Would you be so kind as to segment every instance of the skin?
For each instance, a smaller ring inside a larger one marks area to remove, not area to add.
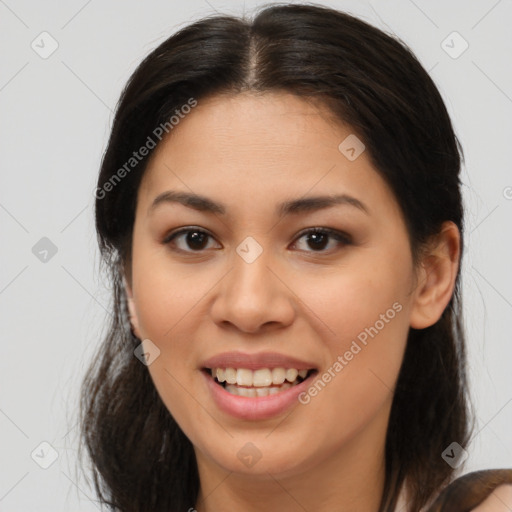
[[[150,339],[161,352],[148,369],[161,399],[195,447],[202,489],[195,507],[199,512],[218,510],[377,511],[384,482],[384,444],[393,391],[402,360],[409,327],[424,328],[436,322],[451,298],[458,265],[460,246],[458,228],[448,221],[418,266],[414,267],[404,219],[392,192],[374,168],[366,151],[350,162],[337,147],[354,130],[337,120],[322,106],[286,93],[246,94],[218,96],[201,101],[155,150],[140,186],[133,235],[132,260],[125,277],[133,328],[140,340]],[[353,340],[397,302],[403,307],[316,397],[274,418],[257,421],[241,420],[221,412],[211,400],[200,367],[203,360],[221,352],[236,350],[249,353],[275,351],[312,362],[322,375],[349,348]],[[369,213],[347,204],[278,218],[275,205],[288,200],[329,194],[348,194],[364,203]],[[225,204],[226,215],[201,212],[177,203],[166,203],[149,210],[154,198],[166,190],[193,192]],[[192,251],[184,235],[168,244],[162,242],[168,233],[189,225],[211,233],[202,251]],[[331,228],[349,234],[353,242],[343,245],[331,237],[320,251],[301,230],[313,227]],[[250,265],[237,254],[236,247],[249,235],[261,245],[263,253]],[[249,469],[236,455],[248,441],[257,447],[262,458]]]
[[[500,485],[494,490],[484,502],[472,510],[475,512],[509,512],[512,508],[512,485]]]

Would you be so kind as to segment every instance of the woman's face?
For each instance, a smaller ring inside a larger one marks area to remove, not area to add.
[[[131,274],[132,312],[136,330],[153,362],[147,367],[163,402],[194,446],[199,465],[255,475],[293,476],[320,465],[382,455],[392,396],[414,311],[415,277],[407,231],[397,201],[348,125],[336,122],[326,109],[289,94],[242,94],[204,99],[173,130],[155,151],[139,189],[134,230]],[[214,376],[231,384],[215,382]]]

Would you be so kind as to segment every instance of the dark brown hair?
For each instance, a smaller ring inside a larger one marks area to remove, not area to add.
[[[512,484],[512,469],[494,469],[492,470],[486,470],[476,471],[463,476],[454,481],[451,485],[447,486],[428,510],[428,512],[467,512],[472,510],[484,502],[497,487],[504,484],[508,485]]]
[[[150,154],[116,181],[111,180],[155,131],[192,98],[199,102],[208,96],[225,93],[285,91],[307,99],[319,99],[341,121],[349,124],[365,145],[374,165],[393,191],[405,219],[415,262],[425,244],[438,233],[443,221],[454,221],[463,235],[463,213],[459,175],[462,152],[438,89],[410,50],[397,39],[352,16],[328,8],[311,5],[276,5],[261,9],[252,20],[228,16],[211,16],[185,27],[152,51],[135,70],[121,96],[100,170],[96,195],[96,225],[101,252],[113,289],[113,313],[105,341],[84,382],[81,399],[82,442],[93,464],[94,484],[101,501],[120,511],[183,511],[195,505],[199,486],[197,467],[192,446],[161,401],[146,369],[132,354],[139,342],[129,328],[122,277],[130,272],[130,256],[137,192]],[[459,276],[453,296],[437,324],[422,330],[411,329],[394,396],[387,435],[385,459],[386,476],[380,511],[392,511],[404,482],[411,498],[410,510],[415,511],[429,502],[454,477],[454,470],[440,455],[454,441],[465,447],[470,436]]]

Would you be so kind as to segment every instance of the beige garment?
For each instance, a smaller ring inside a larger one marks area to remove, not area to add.
[[[396,507],[394,512],[408,512],[407,507],[406,508],[407,502],[405,490],[402,486],[402,489],[399,495],[399,496]]]
[[[395,510],[395,512],[407,512],[406,507],[406,499],[404,490],[402,488],[402,491],[399,496]]]
[[[407,498],[404,486],[402,486],[402,489],[399,495],[396,506],[394,512],[410,512],[408,508],[407,507]],[[425,512],[427,508],[423,508],[419,511],[421,512]]]

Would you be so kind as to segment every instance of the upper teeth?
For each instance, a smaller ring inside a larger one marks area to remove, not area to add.
[[[285,380],[291,383],[295,381],[298,376],[305,378],[309,370],[303,370],[279,368],[262,368],[254,371],[249,369],[239,368],[240,369],[230,368],[212,368],[212,376],[220,382],[226,382],[229,384],[235,384],[242,386],[267,387],[273,385],[278,385],[283,384]]]

